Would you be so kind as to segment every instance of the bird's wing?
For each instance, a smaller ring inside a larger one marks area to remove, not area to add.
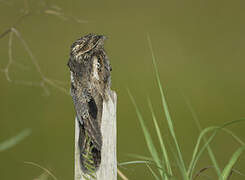
[[[90,138],[94,145],[98,150],[101,150],[102,142],[102,136],[100,128],[101,124],[102,111],[103,101],[102,96],[98,94],[99,95],[93,96],[95,97],[91,96],[90,97],[89,99],[85,101],[75,97],[73,99],[77,116],[79,123]]]

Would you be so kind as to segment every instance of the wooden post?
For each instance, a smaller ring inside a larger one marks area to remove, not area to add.
[[[117,97],[115,92],[110,90],[108,97],[108,101],[103,101],[102,124],[101,122],[102,142],[101,163],[99,168],[96,172],[96,176],[95,174],[97,180],[116,180],[117,178],[117,166],[116,145],[116,107]],[[79,125],[77,119],[75,119],[75,180],[85,180],[84,176],[88,177],[82,171],[80,165],[80,153],[78,145],[79,131]]]

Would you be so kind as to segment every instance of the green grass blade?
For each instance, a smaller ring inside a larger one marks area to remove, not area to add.
[[[197,116],[195,112],[188,99],[182,94],[189,109],[196,124],[200,132],[202,131],[202,128],[200,124]],[[218,174],[219,176],[221,172],[216,159],[214,154],[212,150],[209,145],[208,143],[207,147],[208,153],[211,160]],[[187,172],[188,172],[188,176],[191,178],[193,176],[190,176],[190,167]],[[207,142],[207,140],[204,134],[203,136],[204,142]],[[194,157],[193,155],[192,160],[194,160],[195,157]],[[190,164],[191,166],[191,164],[193,161],[191,161]],[[194,155],[194,153],[192,154]]]
[[[162,170],[160,171],[165,172],[165,170],[163,168],[156,165],[156,162],[146,161],[125,161],[127,162],[118,163],[118,166],[122,167],[123,166],[133,164],[140,164],[151,165],[158,169],[158,170]]]
[[[237,170],[233,168],[232,171],[237,174],[241,176],[245,177],[245,174],[244,174]]]
[[[152,169],[147,163],[146,165],[152,174],[153,176],[156,180],[160,180],[160,179]]]
[[[244,142],[237,136],[231,131],[225,128],[222,128],[222,130],[234,138],[239,144],[244,145],[245,145],[245,142]]]
[[[236,123],[245,122],[245,119],[241,119],[237,120],[234,120],[226,123],[219,127],[209,127],[204,129],[200,134],[197,141],[195,148],[194,147],[193,157],[190,164],[188,171],[189,173],[190,171],[190,177],[192,177],[193,171],[195,167],[197,162],[201,155],[208,145],[213,139],[216,136],[217,132],[221,130],[225,127]],[[201,140],[205,134],[214,130],[216,131],[210,136],[210,137],[204,145],[198,153],[198,149],[200,145]],[[216,170],[217,172],[217,169]],[[221,175],[221,172],[220,173]]]
[[[133,104],[136,110],[136,113],[140,123],[141,127],[143,131],[144,136],[146,141],[146,143],[151,155],[152,156],[154,161],[156,162],[157,166],[162,167],[161,164],[159,156],[157,152],[154,144],[150,134],[146,126],[145,125],[143,118],[135,101],[129,90],[128,89],[128,93]],[[160,173],[162,177],[164,173],[164,172],[161,171],[163,170],[159,170],[159,174]]]
[[[151,162],[147,161],[126,161],[128,162],[123,162],[118,164],[119,166],[123,166],[133,164],[148,164]]]
[[[32,162],[25,161],[25,162],[23,163],[28,164],[41,169],[45,172],[53,178],[51,179],[58,180],[56,177],[51,171],[44,167],[36,163]]]
[[[48,180],[49,178],[49,174],[45,172],[42,173],[42,174],[35,178],[33,179],[38,180]]]
[[[231,172],[233,167],[238,160],[238,159],[242,153],[245,149],[245,146],[240,147],[236,152],[235,150],[235,152],[232,156],[230,160],[226,166],[225,167],[221,175],[220,180],[227,180]]]
[[[174,149],[177,149],[173,147],[170,143],[171,142],[168,142],[168,146],[172,153],[175,160],[175,163],[172,163],[174,167],[178,167],[181,174],[183,177],[183,173],[184,174],[186,173],[182,167],[180,160],[178,157],[178,155]],[[170,179],[172,180],[173,179],[177,179],[176,174],[174,174]],[[186,180],[191,180],[187,178],[186,178]]]
[[[156,75],[157,83],[160,91],[162,103],[164,111],[168,125],[169,129],[174,141],[176,148],[179,160],[184,173],[183,176],[184,179],[188,179],[187,174],[186,168],[185,165],[180,148],[175,134],[174,128],[169,110],[165,96],[163,92],[162,86],[160,80],[159,73],[157,68],[156,59],[153,52],[151,41],[149,35],[147,37],[152,57],[154,68]]]
[[[171,164],[170,164],[168,156],[167,150],[162,138],[161,132],[158,125],[155,114],[153,110],[153,108],[150,100],[148,98],[148,104],[151,111],[152,117],[155,127],[159,141],[163,155],[164,164],[166,165],[167,171],[170,176],[172,176]],[[164,178],[168,179],[167,176]]]
[[[191,162],[190,163],[188,170],[188,173],[192,173],[190,172],[193,171],[193,164],[197,155],[199,146],[200,146],[201,139],[205,136],[203,135],[211,131],[218,130],[222,130],[233,137],[236,141],[242,145],[245,145],[245,143],[238,137],[232,132],[229,130],[225,128],[222,128],[218,126],[213,126],[211,127],[205,128],[200,134],[195,147],[194,150]],[[205,142],[207,142],[206,140]]]
[[[22,131],[17,135],[9,139],[4,141],[5,142],[0,143],[0,152],[3,151],[7,150],[7,149],[11,148],[17,144],[31,134],[31,130],[30,129],[26,129]]]

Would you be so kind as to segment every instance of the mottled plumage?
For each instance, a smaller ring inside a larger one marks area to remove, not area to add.
[[[111,70],[108,58],[104,50],[104,44],[105,36],[92,34],[89,34],[79,39],[72,44],[71,49],[70,58],[68,63],[71,73],[71,94],[74,103],[78,121],[79,121],[80,132],[79,139],[79,144],[81,156],[81,166],[84,171],[86,171],[85,163],[88,163],[84,157],[89,151],[92,155],[95,168],[99,167],[101,159],[100,155],[101,151],[102,143],[102,137],[100,128],[101,126],[101,122],[103,106],[103,101],[108,99],[107,93],[110,89],[110,72]]]

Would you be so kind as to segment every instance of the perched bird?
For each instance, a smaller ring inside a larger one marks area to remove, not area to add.
[[[88,167],[94,166],[95,170],[99,167],[101,160],[102,135],[100,130],[101,124],[102,115],[103,107],[103,101],[106,101],[108,98],[108,91],[110,91],[111,81],[110,75],[111,67],[107,56],[104,49],[104,42],[106,38],[102,35],[89,34],[73,42],[71,47],[70,58],[68,62],[68,67],[70,68],[71,76],[71,94],[75,107],[76,114],[80,129],[79,138],[80,157],[81,167],[84,172],[88,171]]]

